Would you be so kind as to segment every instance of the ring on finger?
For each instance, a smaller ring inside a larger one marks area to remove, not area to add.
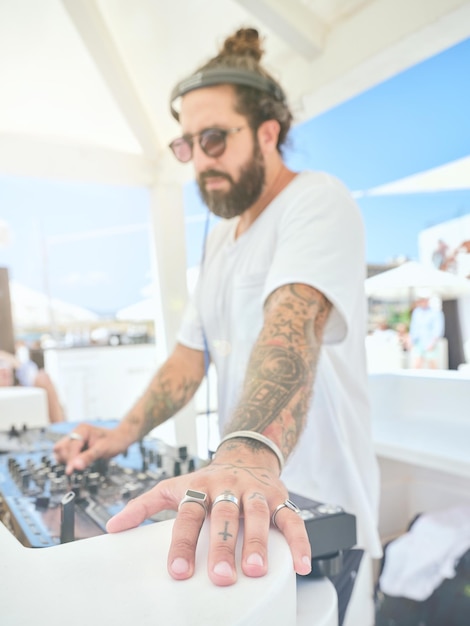
[[[292,511],[299,515],[301,514],[301,510],[299,508],[295,503],[288,499],[285,500],[285,501],[277,506],[272,514],[271,519],[272,525],[278,529],[276,522],[276,517],[280,510],[284,508],[287,508]]]
[[[206,493],[188,489],[185,494],[185,495],[179,503],[178,510],[180,510],[183,504],[190,503],[195,503],[201,506],[204,510],[206,516],[208,511],[206,502],[207,500],[207,495]]]
[[[83,441],[84,439],[84,437],[80,434],[77,432],[71,432],[68,436],[70,440]]]
[[[239,503],[239,501],[237,497],[230,493],[224,493],[222,494],[221,494],[215,498],[212,504],[212,509],[217,504],[221,502],[229,502],[234,504],[238,509],[240,508]]]

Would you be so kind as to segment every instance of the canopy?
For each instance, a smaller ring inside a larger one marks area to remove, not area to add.
[[[470,156],[468,156],[426,171],[415,174],[387,184],[378,186],[363,192],[355,192],[355,197],[402,194],[419,193],[429,193],[443,191],[467,190],[470,189]]]
[[[18,328],[36,329],[54,326],[64,326],[81,322],[86,323],[98,320],[99,316],[90,310],[54,298],[50,299],[44,294],[23,285],[15,281],[10,281],[10,294],[12,306],[12,313],[14,325]]]
[[[298,123],[316,115],[470,36],[470,2],[466,0],[413,0],[413,11],[406,0],[195,0],[132,0],[6,0],[0,3],[0,173],[68,178],[120,184],[150,185],[163,180],[186,180],[192,172],[173,163],[166,147],[179,128],[169,113],[168,97],[174,84],[214,54],[226,36],[241,26],[255,26],[266,39],[266,65],[286,88]]]
[[[411,300],[415,297],[417,290],[428,289],[433,295],[438,296],[443,300],[455,299],[470,293],[470,280],[455,275],[414,261],[402,263],[397,267],[375,275],[365,280],[365,288],[367,296],[384,301]]]

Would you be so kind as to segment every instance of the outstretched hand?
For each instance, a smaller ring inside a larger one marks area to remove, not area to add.
[[[236,451],[220,449],[215,460],[209,465],[193,473],[162,481],[152,489],[133,500],[119,513],[108,521],[107,528],[108,532],[117,532],[138,526],[146,519],[160,511],[167,509],[178,510],[168,556],[168,571],[174,579],[185,580],[194,574],[196,545],[206,513],[210,512],[210,543],[208,559],[208,574],[213,583],[220,586],[227,586],[236,582],[235,553],[240,517],[244,516],[244,534],[241,565],[243,573],[251,578],[266,575],[268,568],[268,536],[272,513],[288,498],[287,489],[278,477],[277,461],[270,451],[256,451],[240,446]],[[311,569],[311,550],[303,520],[289,507],[281,506],[276,514],[276,525],[286,538],[292,553],[294,570],[299,574],[308,574]],[[181,503],[188,490],[196,492],[197,500],[206,496],[204,502],[191,500]]]

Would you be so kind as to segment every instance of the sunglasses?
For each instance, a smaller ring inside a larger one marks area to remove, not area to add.
[[[227,136],[239,132],[244,127],[228,128],[230,129],[211,128],[205,129],[198,133],[184,135],[172,141],[169,145],[174,155],[179,161],[184,163],[188,162],[192,159],[193,153],[194,140],[197,136],[200,148],[208,157],[218,157],[222,155],[226,148],[226,144]]]

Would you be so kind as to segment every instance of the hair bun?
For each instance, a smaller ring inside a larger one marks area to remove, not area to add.
[[[253,28],[245,28],[243,29],[239,29],[235,34],[228,37],[225,41],[219,56],[249,56],[258,61],[260,60],[264,52],[260,40],[258,31]]]

